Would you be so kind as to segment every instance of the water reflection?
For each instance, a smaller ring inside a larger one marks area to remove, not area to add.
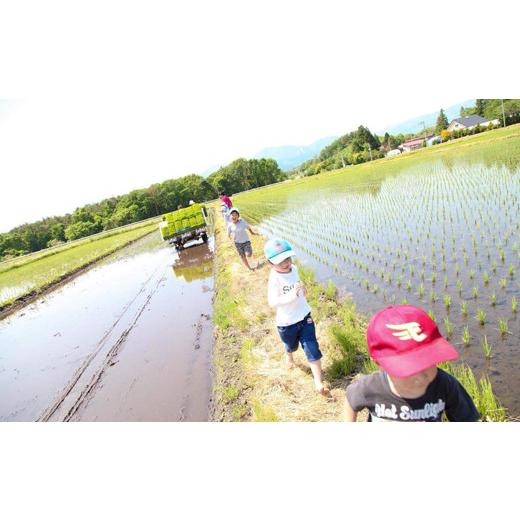
[[[189,283],[195,280],[205,279],[212,276],[212,251],[206,242],[198,246],[189,248],[179,251],[178,258],[172,266],[173,272],[175,277],[180,278]]]

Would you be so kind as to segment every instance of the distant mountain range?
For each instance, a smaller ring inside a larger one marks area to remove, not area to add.
[[[475,106],[475,99],[471,99],[446,108],[444,107],[439,107],[439,111],[433,113],[421,115],[391,127],[384,129],[380,132],[376,132],[379,134],[384,134],[384,132],[395,135],[401,133],[403,134],[420,132],[423,128],[423,122],[427,128],[435,125],[440,109],[443,108],[449,122],[450,121],[460,116],[460,109],[462,105],[466,108]]]
[[[338,138],[336,135],[330,137],[322,138],[309,145],[290,145],[275,147],[268,147],[261,150],[255,154],[253,158],[257,159],[266,158],[270,158],[276,160],[281,170],[286,171],[310,159],[319,154],[322,149]],[[221,165],[213,165],[200,174],[206,177],[223,166]]]
[[[337,136],[323,138],[318,140],[309,145],[304,146],[290,145],[285,146],[264,148],[253,157],[257,159],[264,158],[271,158],[276,160],[281,170],[286,171],[310,159],[321,152],[321,150],[332,142],[337,139]]]

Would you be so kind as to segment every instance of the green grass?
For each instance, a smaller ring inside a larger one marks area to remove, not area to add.
[[[239,356],[241,363],[245,366],[252,365],[255,361],[255,357],[253,353],[253,348],[255,343],[252,338],[244,338],[239,352]]]
[[[0,275],[10,270],[18,268],[47,257],[62,253],[69,250],[91,243],[95,242],[128,232],[146,228],[151,229],[159,224],[160,217],[142,222],[138,222],[132,225],[128,225],[98,233],[94,235],[89,236],[68,242],[58,246],[41,250],[37,252],[7,260],[0,263]]]
[[[332,339],[338,347],[341,353],[341,357],[335,358],[332,363],[327,372],[327,377],[331,380],[336,380],[352,374],[356,368],[358,353],[358,335],[354,329],[346,329],[345,327],[335,324],[328,329]]]
[[[270,407],[261,403],[257,400],[255,400],[252,405],[253,411],[253,420],[257,422],[278,422],[279,420],[274,410]]]
[[[224,398],[225,398],[228,403],[233,401],[237,399],[240,394],[240,390],[236,387],[232,385],[228,385],[230,386],[225,387],[223,391]]]
[[[68,244],[61,249],[28,257],[24,259],[15,259],[0,265],[0,307],[6,306],[20,298],[35,291],[37,292],[49,285],[64,278],[69,274],[113,252],[127,244],[157,229],[157,222],[148,222],[147,224],[134,227],[117,232],[113,231],[88,240],[82,240],[74,243]]]
[[[492,386],[487,376],[481,377],[478,383],[474,374],[470,367],[464,364],[443,363],[440,367],[455,377],[462,385],[466,390],[472,399],[480,415],[482,420],[493,422],[503,422],[507,420],[506,411],[493,393]]]

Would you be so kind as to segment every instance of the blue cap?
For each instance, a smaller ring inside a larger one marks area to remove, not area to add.
[[[271,239],[265,244],[264,249],[264,253],[267,259],[274,264],[278,264],[289,257],[296,256],[291,246],[287,241],[280,239]]]

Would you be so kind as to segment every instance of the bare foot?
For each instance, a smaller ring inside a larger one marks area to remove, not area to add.
[[[323,386],[319,389],[316,390],[319,394],[325,397],[329,397],[331,395],[329,389]]]

